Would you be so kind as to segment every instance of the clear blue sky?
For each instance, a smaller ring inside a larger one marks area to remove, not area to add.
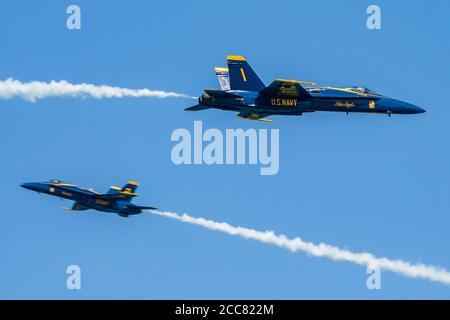
[[[381,256],[450,267],[450,148],[450,89],[449,1],[285,1],[281,4],[273,1],[29,1],[7,0],[0,3],[0,79],[13,77],[22,81],[64,79],[73,83],[85,82],[133,88],[151,88],[199,95],[204,88],[219,87],[212,68],[223,65],[228,54],[243,54],[267,85],[276,77],[312,81],[326,85],[364,85],[376,91],[423,107],[429,112],[415,116],[384,116],[319,113],[296,117],[274,117],[274,124],[237,120],[232,113],[213,111],[190,113],[182,111],[192,102],[181,99],[112,99],[108,100],[53,98],[31,103],[18,99],[0,101],[0,192],[2,199],[0,231],[0,298],[449,298],[450,289],[444,285],[406,278],[387,272],[382,273],[382,290],[368,291],[365,267],[292,253],[276,247],[242,239],[146,214],[128,219],[92,211],[77,213],[60,210],[71,203],[33,193],[17,187],[22,182],[59,178],[104,192],[112,184],[135,180],[141,183],[138,203],[262,230],[268,229],[314,242],[324,242],[355,251],[368,251]],[[201,120],[207,128],[280,128],[280,172],[274,176],[260,176],[256,166],[176,166],[170,162],[171,132],[177,128],[192,128],[194,120]],[[382,7],[382,31],[371,31],[366,28],[366,7],[373,2]],[[68,291],[65,287],[67,265],[76,264],[82,268],[82,291]],[[82,31],[66,30],[66,7],[75,2],[82,9]]]

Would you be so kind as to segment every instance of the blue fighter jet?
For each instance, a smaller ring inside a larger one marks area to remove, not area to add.
[[[91,189],[84,189],[72,184],[65,183],[59,180],[51,180],[44,182],[23,183],[21,187],[37,192],[75,201],[71,208],[64,208],[65,210],[78,211],[82,211],[91,209],[104,212],[115,213],[122,217],[139,214],[144,210],[154,210],[154,207],[143,206],[139,206],[132,203],[132,198],[139,196],[135,192],[139,184],[131,180],[123,188],[112,186],[106,194],[98,193]]]
[[[276,79],[267,88],[247,62],[243,56],[227,56],[227,68],[214,68],[222,90],[208,89],[199,97],[197,105],[184,109],[188,111],[197,111],[209,109],[218,109],[238,112],[237,118],[270,122],[266,117],[273,115],[301,115],[307,112],[325,111],[352,112],[377,113],[382,114],[416,114],[425,112],[425,110],[415,105],[381,95],[367,88],[358,86],[344,87],[320,87],[311,82],[303,82],[294,80]]]

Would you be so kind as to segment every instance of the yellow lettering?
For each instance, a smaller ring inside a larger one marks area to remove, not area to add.
[[[297,106],[297,99],[291,99],[271,98],[270,101],[271,105],[276,106],[291,106],[289,107]]]

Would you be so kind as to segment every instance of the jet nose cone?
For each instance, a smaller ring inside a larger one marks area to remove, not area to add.
[[[27,189],[31,189],[31,184],[29,183],[24,183],[20,185],[21,187]]]
[[[425,113],[426,111],[426,110],[420,107],[416,106],[415,107],[415,113],[419,114],[420,113]]]
[[[22,183],[24,184],[19,185],[23,188],[34,191],[39,191],[39,187],[37,183]]]
[[[426,110],[418,106],[412,104],[406,103],[405,104],[405,109],[409,112],[407,113],[414,114],[418,114],[426,112]]]

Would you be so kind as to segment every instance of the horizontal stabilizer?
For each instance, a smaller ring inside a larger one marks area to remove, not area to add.
[[[157,209],[156,207],[146,206],[135,206],[138,208],[142,210],[157,210]]]
[[[156,210],[159,208],[148,206],[140,206],[141,209],[146,210]]]
[[[204,105],[194,105],[196,106],[189,107],[183,110],[188,111],[199,111],[209,109],[211,108]]]
[[[241,96],[226,91],[210,89],[205,89],[207,90],[204,90],[207,94],[213,97],[222,98],[240,98]]]

